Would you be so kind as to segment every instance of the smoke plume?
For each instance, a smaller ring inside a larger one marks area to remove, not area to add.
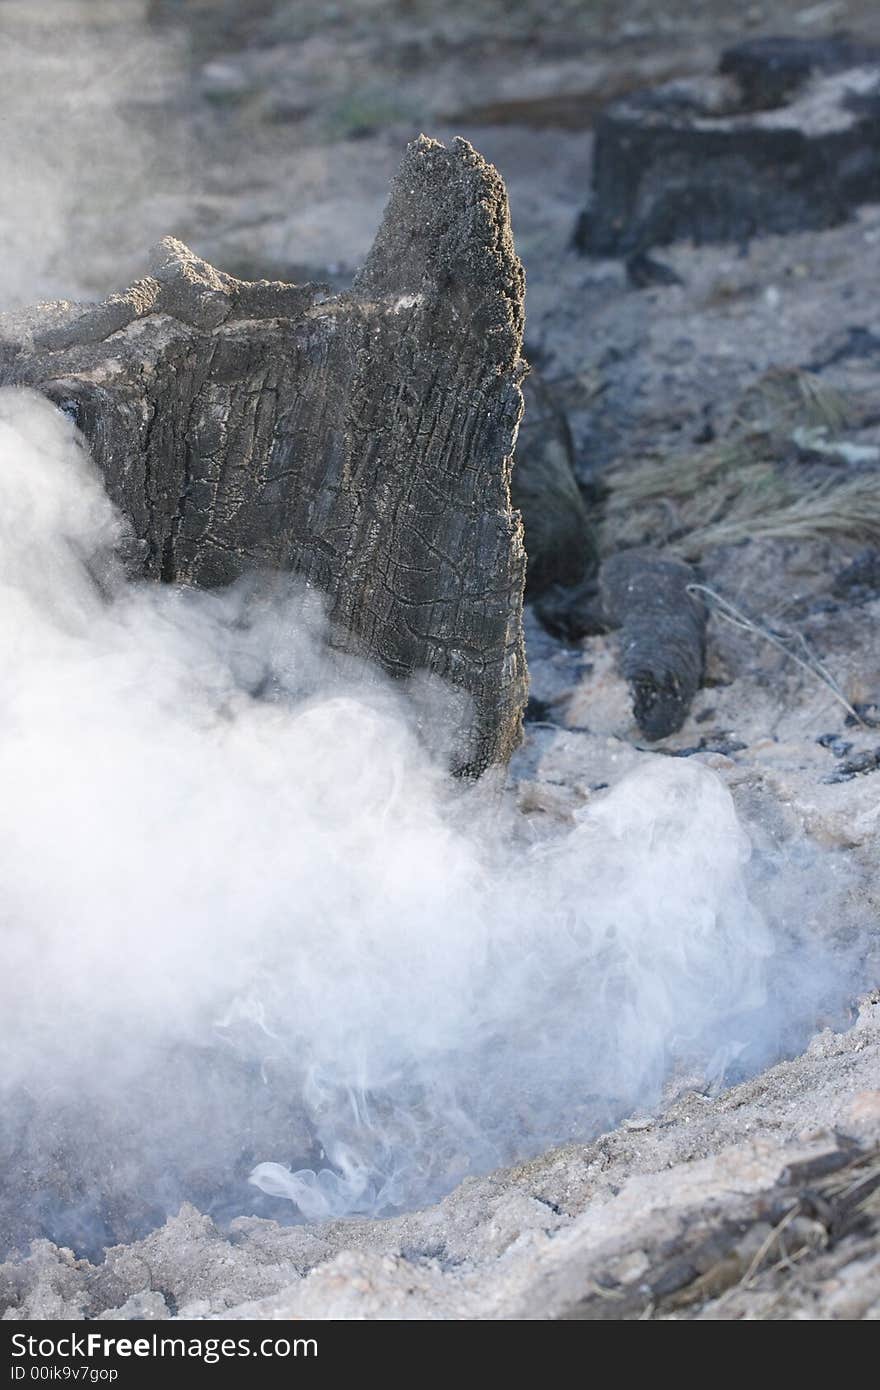
[[[172,229],[186,232],[186,187],[192,183],[192,134],[186,114],[180,111],[180,92],[184,91],[181,43],[174,35],[147,30],[145,0],[113,0],[102,5],[81,0],[3,0],[0,39],[0,186],[4,192],[0,209],[0,306],[5,311],[51,296],[90,296],[96,290],[105,292],[142,271],[142,250]],[[160,136],[156,115],[163,108],[174,129],[173,141]]]
[[[434,1198],[463,1176],[599,1130],[637,1105],[651,1103],[674,1067],[714,1080],[757,1067],[814,1018],[823,992],[843,997],[842,973],[829,976],[809,935],[811,875],[788,872],[766,849],[756,857],[724,784],[704,766],[655,755],[584,809],[570,832],[537,841],[497,785],[457,785],[444,774],[443,743],[454,735],[454,704],[426,683],[410,692],[333,651],[317,595],[269,574],[211,593],[127,581],[116,556],[125,531],[70,420],[41,397],[0,390],[0,903],[4,966],[0,982],[4,1190],[0,1229],[5,1246],[42,1232],[88,1250],[149,1228],[187,1196],[222,1218],[252,1209],[290,1218],[385,1212]]]

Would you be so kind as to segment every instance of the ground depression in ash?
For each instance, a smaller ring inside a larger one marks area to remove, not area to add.
[[[210,593],[125,580],[114,554],[124,530],[70,421],[47,401],[22,391],[0,393],[0,620],[6,660],[0,682],[0,859],[6,962],[2,984],[4,1151],[3,1243],[8,1249],[42,1233],[90,1251],[158,1225],[186,1197],[224,1218],[248,1210],[307,1216],[387,1211],[429,1200],[464,1176],[600,1128],[654,1094],[672,1066],[701,1066],[720,1080],[730,1068],[754,1069],[778,1046],[789,1022],[807,1023],[816,1001],[804,990],[782,1005],[780,981],[791,982],[791,918],[808,917],[764,861],[754,861],[728,792],[709,769],[655,756],[579,813],[569,832],[537,839],[494,785],[462,786],[444,772],[444,734],[454,736],[455,703],[425,681],[408,691],[329,649],[316,597],[273,575]]]

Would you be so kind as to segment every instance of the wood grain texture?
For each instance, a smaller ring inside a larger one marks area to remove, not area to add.
[[[334,643],[378,661],[396,679],[428,670],[467,693],[472,715],[455,757],[456,771],[474,774],[507,759],[519,741],[527,681],[521,619],[525,561],[519,517],[510,504],[511,463],[522,407],[523,272],[514,250],[501,177],[463,140],[447,148],[422,136],[408,148],[373,248],[350,293],[329,299],[320,286],[238,281],[216,270],[170,237],[160,244],[145,278],[96,307],[44,306],[0,331],[0,380],[35,387],[73,415],[89,442],[111,496],[132,524],[138,573],[150,579],[211,587],[258,569],[294,571],[326,594]]]

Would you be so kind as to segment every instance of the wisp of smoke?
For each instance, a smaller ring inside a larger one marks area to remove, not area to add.
[[[5,1194],[0,1210],[5,1245],[42,1232],[86,1249],[142,1231],[186,1196],[223,1216],[250,1208],[310,1218],[392,1210],[437,1196],[461,1177],[597,1130],[635,1105],[652,1101],[673,1065],[722,1073],[732,1057],[767,1044],[768,985],[778,965],[777,929],[751,898],[750,844],[723,783],[704,766],[656,756],[584,808],[571,831],[537,843],[499,793],[453,783],[422,736],[433,706],[333,653],[316,596],[283,576],[265,576],[213,593],[127,581],[115,557],[124,530],[70,421],[43,398],[0,390],[0,926],[4,946],[0,996]]]
[[[4,193],[0,205],[0,301],[4,312],[52,295],[89,295],[118,287],[119,278],[143,273],[142,249],[186,219],[184,190],[191,185],[190,133],[185,120],[175,120],[173,141],[160,137],[154,114],[183,88],[183,56],[176,36],[147,29],[145,0],[114,0],[101,6],[81,0],[4,0],[0,19],[0,185]]]

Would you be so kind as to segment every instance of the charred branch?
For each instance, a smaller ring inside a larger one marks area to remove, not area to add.
[[[688,565],[645,550],[629,550],[610,557],[601,568],[601,587],[604,610],[610,624],[620,628],[620,669],[631,690],[635,718],[645,737],[659,740],[681,728],[704,675],[706,610],[688,591],[696,576]]]

